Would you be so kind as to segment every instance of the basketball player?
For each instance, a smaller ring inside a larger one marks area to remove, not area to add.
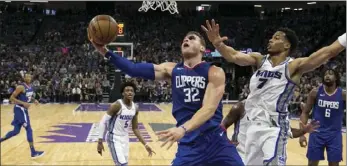
[[[309,114],[312,109],[313,119],[321,121],[321,126],[318,131],[310,134],[307,154],[308,161],[308,166],[318,166],[319,160],[324,160],[324,150],[326,147],[329,166],[338,166],[340,161],[342,161],[342,151],[343,147],[342,142],[342,125],[344,110],[344,102],[346,99],[346,92],[339,87],[340,83],[340,79],[339,75],[336,70],[331,69],[327,69],[324,73],[323,78],[323,85],[322,85],[316,89],[311,90],[307,98],[307,103],[303,110],[300,119],[305,125],[307,123]],[[306,147],[307,142],[305,136],[301,136],[299,140],[301,147]]]
[[[246,130],[248,123],[246,119],[244,106],[245,100],[243,100],[233,105],[227,116],[226,116],[222,122],[222,126],[226,129],[230,127],[233,123],[234,125],[235,123],[233,137],[232,135],[231,142],[236,145],[237,145],[237,150],[243,161],[245,160],[245,148]],[[292,128],[291,129],[291,133],[289,133],[289,137],[293,138],[297,138],[304,135],[304,134],[313,132],[314,131],[319,127],[319,122],[317,121],[313,121],[305,126],[303,123],[300,123],[301,127],[300,129]],[[258,162],[262,164],[262,158],[258,158]]]
[[[31,152],[31,158],[36,158],[40,157],[44,155],[44,151],[36,151],[33,144],[33,132],[31,126],[28,110],[30,107],[32,102],[33,102],[37,105],[40,103],[35,99],[33,97],[34,92],[30,84],[32,76],[28,73],[27,73],[25,74],[24,75],[24,83],[18,85],[10,97],[10,101],[14,103],[14,118],[11,124],[12,125],[14,126],[14,129],[6,134],[5,137],[1,138],[0,141],[1,143],[6,140],[10,139],[11,137],[15,136],[20,133],[22,127],[26,128],[27,139]]]
[[[246,156],[245,165],[259,165],[258,161],[254,161],[258,157],[262,157],[264,165],[286,165],[286,148],[288,133],[290,129],[287,106],[293,95],[295,87],[299,82],[302,75],[315,69],[345,49],[346,45],[346,34],[340,36],[338,40],[332,44],[319,50],[308,57],[293,59],[288,57],[296,48],[298,41],[295,32],[287,28],[281,28],[275,33],[269,41],[267,49],[268,55],[264,56],[258,53],[253,53],[247,54],[237,51],[233,48],[225,45],[223,41],[227,40],[227,37],[221,37],[219,33],[219,26],[213,19],[211,24],[207,19],[206,26],[201,27],[206,33],[210,41],[226,60],[241,66],[256,66],[257,70],[252,76],[250,82],[250,93],[246,101],[245,106],[246,114],[250,122],[247,128],[246,133],[245,152]]]
[[[123,98],[116,101],[117,102],[112,103],[106,114],[105,114],[100,122],[99,138],[97,148],[98,153],[102,156],[102,151],[104,151],[103,142],[104,135],[106,126],[107,124],[107,128],[106,138],[112,157],[116,165],[126,166],[128,164],[129,148],[129,133],[128,128],[131,121],[133,131],[136,136],[139,140],[144,146],[150,156],[155,153],[152,149],[144,140],[139,131],[138,126],[138,109],[133,101],[136,89],[136,85],[130,82],[125,82],[121,87],[121,91]]]
[[[225,74],[222,69],[202,61],[202,57],[204,53],[206,45],[205,41],[200,33],[192,31],[187,33],[182,42],[181,47],[183,62],[179,63],[167,62],[158,65],[150,63],[133,63],[128,60],[109,51],[105,46],[101,46],[93,43],[93,38],[91,41],[96,49],[122,71],[133,77],[140,77],[152,80],[171,80],[173,105],[172,113],[177,122],[176,127],[163,131],[157,133],[160,139],[164,140],[162,147],[168,143],[167,148],[170,148],[174,142],[178,141],[178,148],[175,159],[173,160],[172,165],[190,165],[211,164],[228,166],[233,165],[244,166],[243,162],[237,152],[235,145],[230,144],[226,134],[220,125],[222,120],[222,104],[221,102],[225,87]]]

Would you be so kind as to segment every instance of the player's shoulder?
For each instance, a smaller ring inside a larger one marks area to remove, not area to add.
[[[208,71],[209,78],[218,78],[225,77],[225,73],[223,69],[220,67],[213,65],[211,65]]]
[[[25,89],[24,85],[20,84],[16,86],[16,89],[21,90],[25,90]]]

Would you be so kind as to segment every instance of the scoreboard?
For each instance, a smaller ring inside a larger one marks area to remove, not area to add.
[[[116,36],[120,37],[123,37],[125,34],[125,24],[120,22],[118,24],[118,33],[117,31],[118,35]]]

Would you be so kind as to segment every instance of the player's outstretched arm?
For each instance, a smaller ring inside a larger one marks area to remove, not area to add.
[[[206,22],[206,27],[202,25],[203,26],[201,26],[203,30],[207,35],[209,40],[213,45],[228,62],[231,62],[241,66],[259,66],[262,60],[263,56],[259,53],[254,53],[246,54],[236,50],[233,48],[226,45],[222,42],[228,39],[227,37],[221,37],[219,31],[219,24],[216,24],[214,19],[212,19],[211,24],[207,19]]]
[[[238,121],[243,113],[244,109],[242,108],[244,107],[242,102],[238,102],[237,104],[233,105],[231,109],[227,115],[222,122],[222,126],[226,129],[230,127],[230,126]]]
[[[308,57],[300,58],[295,59],[290,65],[289,68],[293,68],[294,69],[292,73],[296,73],[303,74],[311,71],[317,68],[328,61],[330,59],[336,56],[345,49],[346,45],[346,33],[341,36],[335,42],[328,46],[324,47],[313,53]]]
[[[105,47],[107,46],[101,46],[94,43],[91,38],[92,45],[93,44],[97,51],[105,57],[109,59],[111,63],[112,63],[118,68],[125,73],[131,76],[132,77],[140,77],[145,79],[156,80],[163,80],[171,78],[171,73],[173,68],[175,67],[176,63],[168,62],[158,65],[150,63],[134,63],[125,58],[118,55],[110,51]]]
[[[313,89],[312,89],[308,95],[306,103],[302,110],[301,116],[300,117],[300,121],[304,124],[306,125],[308,121],[309,116],[309,112],[310,113],[315,102],[317,93],[317,89],[315,88]]]
[[[192,118],[183,125],[185,128],[187,133],[197,128],[203,124],[213,116],[223,96],[225,88],[225,75],[224,70],[218,67],[212,66],[209,70],[208,76],[209,80],[206,91],[204,96],[202,109],[201,107]]]

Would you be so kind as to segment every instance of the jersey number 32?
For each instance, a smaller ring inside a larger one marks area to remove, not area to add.
[[[183,91],[184,92],[186,97],[185,96],[184,102],[195,102],[200,101],[200,98],[197,98],[199,94],[199,90],[196,88],[184,88]]]

